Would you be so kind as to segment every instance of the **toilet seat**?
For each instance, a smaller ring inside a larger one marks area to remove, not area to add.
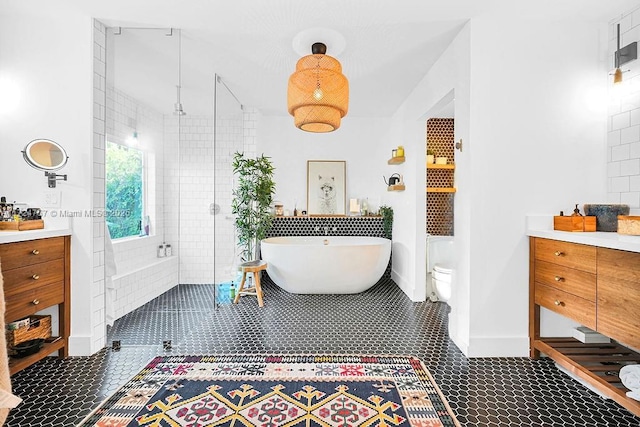
[[[432,271],[444,274],[449,275],[453,272],[453,268],[447,265],[439,264],[435,264]]]

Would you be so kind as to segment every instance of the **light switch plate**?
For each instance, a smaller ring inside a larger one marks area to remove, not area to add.
[[[43,199],[44,201],[44,207],[53,208],[57,208],[61,207],[61,191],[51,190],[49,191],[45,191]]]

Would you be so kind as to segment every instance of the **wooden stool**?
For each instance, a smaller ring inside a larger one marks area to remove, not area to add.
[[[263,295],[261,287],[260,278],[261,271],[266,270],[267,266],[267,262],[260,260],[256,260],[254,261],[246,262],[241,264],[240,268],[242,272],[242,277],[239,289],[237,291],[233,303],[237,304],[242,295],[256,295],[258,300],[259,307],[263,307]],[[245,290],[244,287],[246,279],[247,273],[252,273],[254,280],[254,286]]]

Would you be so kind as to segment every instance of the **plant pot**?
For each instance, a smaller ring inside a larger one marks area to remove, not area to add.
[[[428,155],[427,154],[426,159],[427,164],[433,164],[435,161],[435,156],[433,155]]]

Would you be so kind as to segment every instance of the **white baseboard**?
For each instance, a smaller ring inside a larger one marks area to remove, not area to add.
[[[483,357],[529,357],[529,344],[530,342],[528,337],[470,337],[470,341],[468,347],[467,352],[462,351],[468,358]]]
[[[90,336],[69,336],[69,356],[91,356],[94,352],[92,346],[93,338]]]
[[[391,278],[406,295],[414,302],[421,302],[426,301],[426,286],[422,287],[421,289],[417,289],[410,283],[402,278],[396,271],[392,269],[391,274]]]

